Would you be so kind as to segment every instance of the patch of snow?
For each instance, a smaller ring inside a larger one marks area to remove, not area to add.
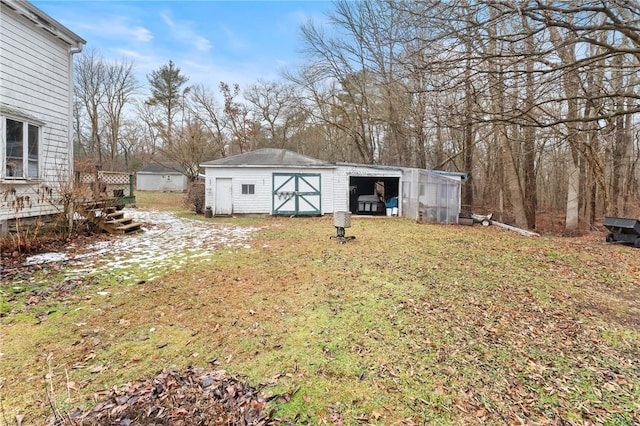
[[[126,217],[132,218],[134,222],[142,223],[143,232],[115,237],[106,241],[101,241],[83,248],[81,253],[77,249],[73,252],[48,253],[34,256],[27,259],[28,264],[35,264],[59,261],[67,261],[68,278],[80,278],[89,274],[97,274],[114,277],[117,281],[144,280],[148,281],[164,274],[178,270],[190,260],[204,260],[220,248],[250,248],[249,239],[258,228],[254,227],[215,223],[178,218],[174,213],[125,208],[124,212]]]
[[[48,263],[64,261],[70,258],[68,256],[66,253],[61,253],[53,252],[51,253],[43,253],[27,257],[25,264],[30,265],[35,265]]]

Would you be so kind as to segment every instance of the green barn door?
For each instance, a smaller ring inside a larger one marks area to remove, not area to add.
[[[321,174],[299,173],[273,173],[272,178],[272,210],[274,215],[286,215],[290,216],[309,215],[321,215]]]

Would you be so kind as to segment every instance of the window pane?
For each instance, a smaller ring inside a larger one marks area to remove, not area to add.
[[[38,178],[38,163],[39,141],[39,128],[33,125],[29,125],[28,128],[28,177],[33,178]]]
[[[6,119],[6,177],[23,177],[23,122]]]
[[[251,195],[255,193],[255,185],[253,184],[242,184],[241,187],[241,191],[243,195]]]

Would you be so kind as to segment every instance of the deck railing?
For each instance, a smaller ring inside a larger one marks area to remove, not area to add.
[[[134,187],[134,174],[123,172],[98,171],[91,173],[86,173],[76,172],[76,184],[82,186],[89,188],[96,200],[101,199],[112,199],[116,200],[118,204],[123,205],[130,204],[135,202]]]

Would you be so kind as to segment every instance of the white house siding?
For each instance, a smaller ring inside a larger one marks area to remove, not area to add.
[[[2,162],[0,172],[0,191],[11,191],[12,196],[0,198],[0,223],[9,219],[55,213],[60,208],[41,195],[44,186],[55,189],[63,182],[69,182],[71,178],[71,162],[72,150],[70,133],[71,101],[71,81],[72,63],[69,44],[15,12],[7,4],[2,4],[0,17],[0,101],[3,105],[3,115],[20,120],[33,119],[42,125],[39,143],[39,179],[31,181],[4,178],[5,143],[0,143],[0,151]],[[17,197],[28,197],[28,201],[21,210],[16,208]],[[4,127],[0,132],[4,139]],[[80,38],[77,43],[85,43]],[[12,111],[16,112],[15,116],[11,116]]]
[[[234,167],[205,167],[205,207],[211,207],[215,212],[215,191],[217,178],[232,178],[233,213],[240,214],[271,214],[273,206],[272,193],[273,173],[316,173],[321,175],[321,208],[323,214],[333,212],[333,194],[334,190],[333,177],[333,169],[307,167],[303,168],[292,168],[284,167],[280,168],[268,167],[239,166]],[[255,194],[242,194],[242,184],[254,184]]]
[[[24,18],[16,15],[8,7],[3,7],[3,12],[0,16],[2,35],[2,48],[0,52],[0,71],[2,82],[0,89],[0,98],[4,104],[27,113],[33,118],[43,123],[40,158],[40,170],[43,178],[58,178],[60,173],[69,175],[69,115],[71,98],[70,83],[70,61],[69,46],[61,40],[51,37],[42,29],[34,27],[32,23]]]

